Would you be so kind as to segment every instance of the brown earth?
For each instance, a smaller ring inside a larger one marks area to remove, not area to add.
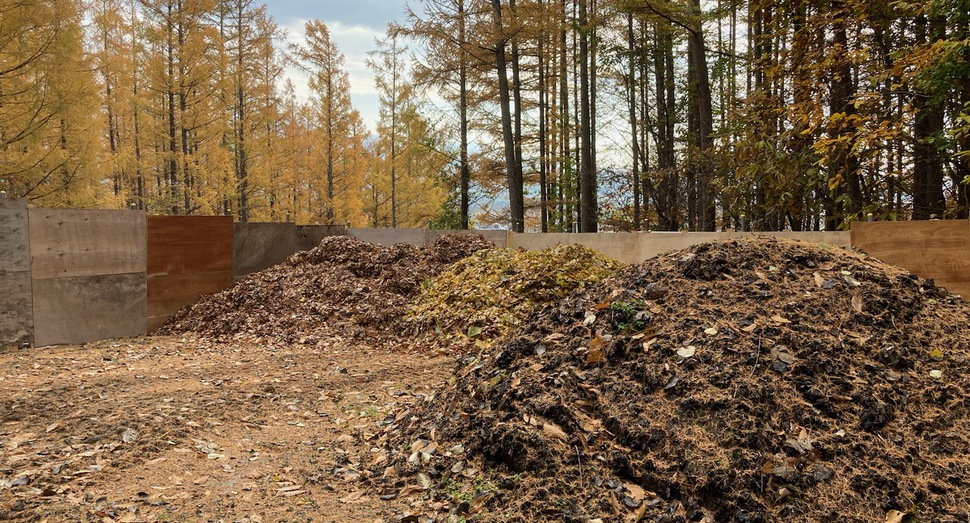
[[[358,343],[322,342],[312,347],[235,342],[221,343],[192,338],[150,337],[78,346],[55,347],[0,353],[0,522],[307,522],[386,521],[408,510],[403,501],[384,501],[365,487],[357,472],[357,456],[368,448],[365,440],[404,406],[429,394],[448,379],[453,360],[378,351]]]

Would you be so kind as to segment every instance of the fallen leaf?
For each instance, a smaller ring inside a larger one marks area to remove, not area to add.
[[[792,322],[791,321],[779,315],[773,315],[772,317],[771,315],[771,320],[777,324],[789,324]]]
[[[825,282],[825,278],[820,274],[818,272],[814,273],[814,280],[817,287],[822,288]]]
[[[589,349],[586,360],[586,365],[591,365],[602,362],[605,358],[605,354],[603,348],[606,342],[601,336],[598,335],[588,343],[588,349]]]
[[[891,510],[886,513],[885,523],[902,523],[906,518],[910,514],[896,510]]]
[[[357,504],[365,501],[364,496],[364,491],[355,491],[342,498],[339,499],[340,502],[348,504]]]
[[[784,363],[789,365],[793,364],[798,360],[794,356],[786,352],[778,351],[776,353],[776,358]]]
[[[694,356],[696,352],[696,347],[692,345],[690,345],[683,347],[679,348],[676,352],[678,356],[685,359],[690,358]]]
[[[843,274],[843,278],[850,286],[855,287],[861,286],[861,283],[848,274]]]
[[[851,300],[851,304],[854,310],[858,313],[863,313],[863,300],[861,295],[856,295],[852,296]]]
[[[433,482],[427,474],[423,473],[419,473],[417,476],[418,481],[422,488],[426,490],[432,488]]]
[[[542,431],[545,436],[549,438],[557,440],[564,443],[568,443],[568,436],[560,427],[553,423],[544,423],[542,426]]]

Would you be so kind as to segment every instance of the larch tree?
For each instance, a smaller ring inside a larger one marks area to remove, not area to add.
[[[98,181],[94,175],[94,163],[98,149],[95,114],[97,106],[95,82],[83,46],[81,4],[73,1],[26,1],[0,1],[0,138],[0,188],[10,196],[27,199],[35,204],[68,207],[97,205],[101,196],[98,192]]]
[[[349,77],[344,69],[345,58],[332,39],[328,29],[322,21],[312,20],[305,24],[306,44],[297,44],[292,47],[293,53],[310,76],[309,83],[321,133],[326,185],[326,220],[332,223],[336,215],[334,206],[336,170],[342,153],[341,149],[350,131],[351,102]]]
[[[407,81],[409,73],[405,61],[407,47],[401,42],[397,28],[393,24],[388,27],[386,36],[376,41],[377,49],[371,52],[371,56],[367,62],[368,66],[375,74],[375,84],[379,93],[381,123],[378,130],[387,144],[386,157],[384,162],[389,176],[390,226],[394,228],[398,227],[398,161],[402,121],[402,113],[413,94],[413,86]]]

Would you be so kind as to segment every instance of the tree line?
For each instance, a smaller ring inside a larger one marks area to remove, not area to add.
[[[417,109],[419,100],[396,93],[395,122],[373,136],[352,104],[344,56],[335,44],[326,25],[318,20],[307,22],[299,44],[291,44],[263,5],[250,0],[0,0],[0,191],[42,206],[130,208],[165,214],[226,214],[243,221],[285,221],[350,224],[357,226],[425,225],[436,216],[445,197],[438,180],[447,161],[441,154],[428,152],[443,137]],[[298,97],[286,72],[288,64],[301,68],[308,78],[309,97]],[[378,78],[395,73],[380,68]],[[394,182],[387,173],[400,171]]]
[[[368,60],[380,97],[381,122],[369,131],[351,102],[345,59],[322,21],[308,21],[297,44],[290,43],[264,6],[249,0],[0,0],[0,190],[42,205],[121,207],[173,214],[232,214],[242,221],[285,221],[381,226],[467,227],[498,222],[520,231],[780,229],[803,230],[839,229],[859,219],[967,218],[970,174],[970,12],[960,0],[841,0],[824,4],[799,0],[425,0],[410,7],[402,23],[389,26]],[[309,98],[298,97],[285,72],[292,63],[309,77]]]
[[[458,115],[480,113],[474,118],[459,117],[462,151],[467,130],[484,125],[501,145],[514,229],[529,221],[542,230],[711,230],[729,228],[812,230],[843,228],[858,219],[964,218],[968,216],[970,80],[969,9],[958,0],[833,2],[742,0],[489,0],[425,0],[422,9],[411,11],[406,31],[428,45],[423,79],[449,91]],[[467,175],[460,179],[462,224],[467,216]],[[475,163],[462,156],[462,173]]]

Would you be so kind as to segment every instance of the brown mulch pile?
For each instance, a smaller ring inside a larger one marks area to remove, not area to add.
[[[262,337],[288,343],[316,344],[324,335],[378,341],[385,336],[395,340],[408,303],[420,290],[423,283],[457,261],[477,251],[495,246],[480,235],[448,235],[439,237],[433,244],[421,247],[405,243],[383,246],[341,236],[327,237],[316,248],[294,254],[283,263],[246,277],[225,291],[205,297],[194,305],[184,308],[161,329],[162,335],[192,332],[211,337],[225,337],[239,335]]]
[[[386,497],[414,496],[415,513],[402,516],[401,521],[445,521],[449,520],[611,522],[766,521],[955,522],[970,518],[970,435],[968,357],[970,305],[927,281],[861,254],[816,244],[762,238],[696,246],[646,261],[540,311],[489,356],[461,361],[455,383],[421,406],[399,413],[371,445],[385,448],[373,469],[375,487]]]

